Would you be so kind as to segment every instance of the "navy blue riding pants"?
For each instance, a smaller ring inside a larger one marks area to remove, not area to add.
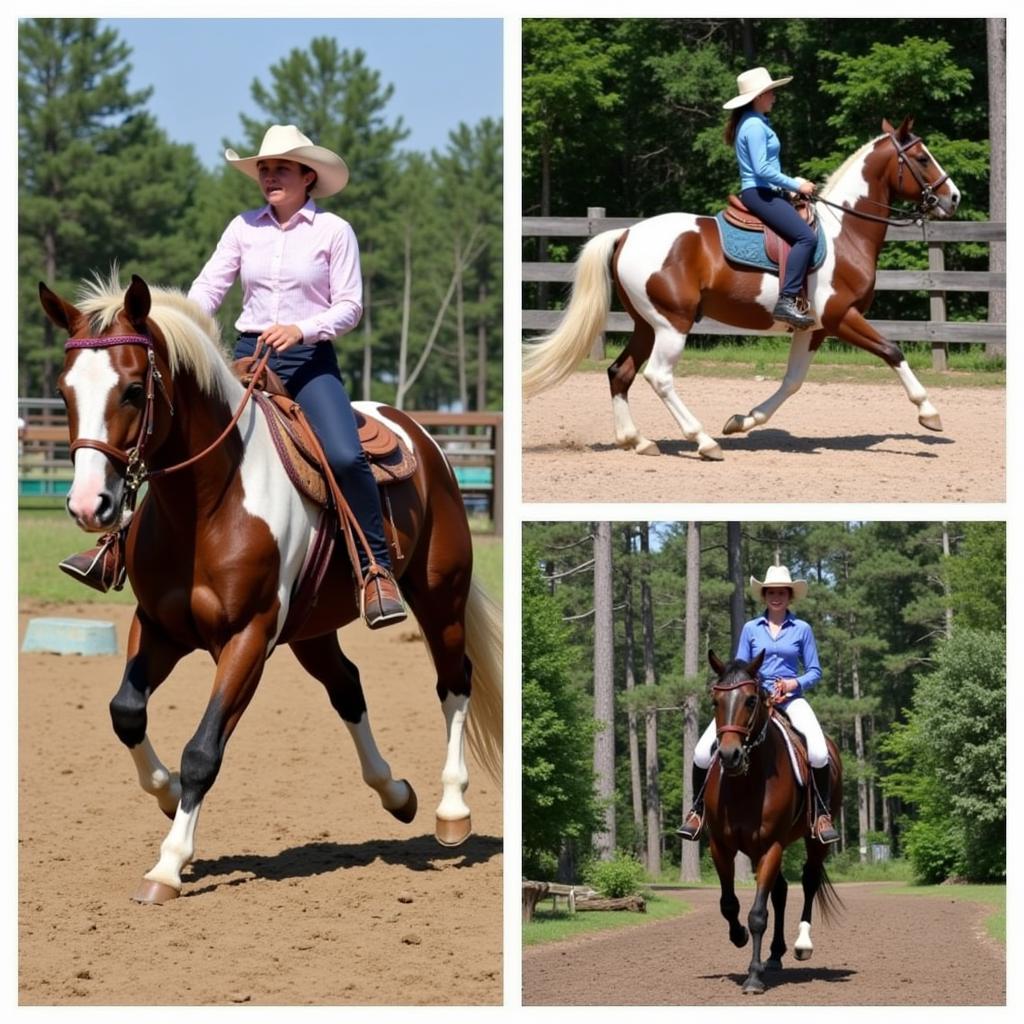
[[[758,216],[792,246],[787,262],[785,280],[780,283],[780,295],[791,297],[798,295],[803,285],[816,248],[816,237],[814,231],[804,222],[788,200],[772,189],[760,187],[743,189],[741,198],[746,207]]]
[[[280,377],[286,388],[302,409],[316,432],[337,481],[352,509],[380,568],[391,570],[390,554],[385,536],[378,488],[360,442],[351,403],[342,381],[335,351],[329,341],[312,345],[297,345],[282,353],[274,352],[269,361],[269,368]],[[235,359],[253,355],[258,334],[238,335],[235,351]],[[360,549],[361,567],[365,573],[369,563],[365,552]]]

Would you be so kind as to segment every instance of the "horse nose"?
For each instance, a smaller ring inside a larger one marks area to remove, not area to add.
[[[105,527],[110,526],[114,521],[116,510],[116,506],[112,496],[109,492],[105,491],[100,494],[98,504],[94,514],[96,519],[99,524]]]
[[[738,766],[741,756],[741,752],[739,747],[733,747],[729,749],[720,749],[719,756],[723,763],[723,767],[727,769],[732,769]]]

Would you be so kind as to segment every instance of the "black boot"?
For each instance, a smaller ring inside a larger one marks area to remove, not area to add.
[[[813,787],[817,801],[817,810],[812,831],[813,836],[825,844],[838,842],[840,837],[833,824],[830,812],[830,793],[831,789],[830,766],[827,762],[823,767],[812,767],[813,781]]]
[[[698,839],[703,823],[704,809],[703,792],[709,769],[699,767],[695,763],[692,767],[692,787],[694,795],[694,802],[683,823],[677,830],[677,834],[686,840],[694,841]]]
[[[778,321],[788,323],[798,329],[805,329],[814,325],[816,319],[799,310],[794,297],[782,295],[778,300],[773,310],[773,317]]]

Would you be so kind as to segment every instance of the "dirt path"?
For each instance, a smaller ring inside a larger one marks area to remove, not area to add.
[[[524,1005],[855,1005],[1004,1005],[1006,997],[1005,949],[986,935],[982,923],[990,910],[983,905],[930,896],[895,895],[890,884],[838,885],[846,909],[832,925],[817,920],[813,928],[814,956],[800,964],[787,953],[782,972],[768,977],[769,988],[762,997],[744,997],[741,990],[750,956],[750,945],[741,951],[730,945],[724,920],[718,912],[718,889],[690,890],[680,895],[695,909],[680,918],[526,949],[523,964]],[[791,886],[787,938],[791,946],[796,935],[799,888]],[[742,920],[749,907],[750,891],[741,894]]]
[[[944,433],[933,433],[918,426],[914,409],[895,380],[879,384],[806,384],[767,425],[748,434],[724,437],[717,433],[732,413],[748,410],[775,390],[775,381],[677,377],[677,392],[724,449],[724,462],[703,463],[651,388],[639,380],[629,393],[636,427],[661,447],[662,457],[642,457],[615,447],[611,406],[605,374],[581,373],[525,404],[523,415],[523,500],[527,502],[583,501],[788,502],[1003,502],[1005,491],[1005,390],[942,386],[928,391],[944,421]]]
[[[120,678],[123,657],[20,656],[19,995],[21,1004],[498,1004],[502,997],[502,833],[500,788],[470,763],[474,837],[459,849],[445,850],[433,839],[433,810],[439,798],[445,733],[428,653],[411,628],[397,627],[374,635],[358,624],[342,631],[342,644],[361,670],[378,744],[398,777],[407,777],[419,794],[420,814],[408,827],[389,817],[363,782],[352,743],[319,684],[303,673],[288,650],[278,651],[229,746],[221,775],[207,799],[197,833],[197,860],[186,870],[183,897],[163,907],[140,907],[128,899],[142,876],[155,862],[169,823],[138,786],[131,760],[112,732],[107,706]],[[209,697],[213,665],[205,655],[192,655],[151,700],[151,735],[160,757],[175,767]],[[85,605],[68,608],[23,608],[21,633],[30,614],[114,620],[123,649],[130,608]]]

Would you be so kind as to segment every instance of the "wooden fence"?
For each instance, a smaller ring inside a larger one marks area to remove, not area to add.
[[[497,535],[503,535],[503,415],[495,412],[472,413],[410,412],[411,416],[426,427],[445,452],[456,473],[467,510],[486,512]],[[65,495],[71,478],[67,422],[63,405],[59,399],[19,398],[19,497],[53,497]]]
[[[934,369],[946,370],[946,343],[981,343],[991,346],[1005,346],[1006,323],[980,322],[951,322],[946,319],[945,293],[951,291],[987,292],[1006,291],[1006,274],[993,271],[945,271],[944,243],[979,242],[1006,242],[1006,222],[928,221],[921,227],[889,227],[885,243],[927,241],[929,266],[927,270],[878,271],[875,291],[928,291],[930,299],[929,321],[869,321],[889,341],[930,341]],[[640,219],[607,217],[603,208],[589,208],[587,217],[527,217],[522,220],[522,237],[588,238],[607,230],[629,227]],[[574,263],[523,262],[522,281],[567,284],[572,280]],[[526,309],[522,315],[522,331],[552,331],[562,316],[559,310]],[[737,329],[705,318],[692,329],[694,334],[737,335]],[[625,312],[610,312],[604,330],[614,332],[632,332],[632,321]],[[603,358],[603,335],[596,344],[593,358]],[[744,335],[766,334],[770,331],[742,331]]]

